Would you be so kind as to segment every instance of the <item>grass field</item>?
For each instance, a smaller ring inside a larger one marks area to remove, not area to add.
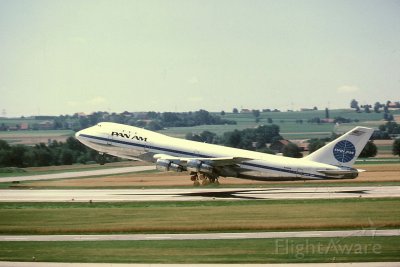
[[[262,201],[211,201],[189,202],[142,202],[120,203],[0,203],[0,234],[67,234],[78,233],[82,234],[103,233],[134,233],[191,232],[230,231],[291,230],[298,230],[311,229],[315,230],[377,228],[391,228],[400,226],[400,199],[382,199],[288,200]]]
[[[265,239],[229,240],[200,240],[168,241],[111,241],[89,242],[85,241],[75,242],[0,242],[0,261],[30,261],[34,260],[45,262],[95,262],[130,263],[251,263],[282,263],[311,262],[349,262],[400,261],[400,237],[347,237],[345,238],[313,238]]]
[[[325,111],[323,110],[300,112],[265,112],[260,114],[260,123],[255,123],[255,117],[250,113],[241,113],[235,114],[231,113],[227,113],[223,118],[236,121],[238,125],[205,125],[193,127],[174,127],[161,131],[162,133],[179,137],[184,137],[187,132],[200,133],[206,130],[221,135],[225,132],[237,129],[241,130],[247,128],[253,128],[263,124],[268,124],[267,119],[271,118],[274,124],[279,126],[283,137],[289,139],[297,139],[320,138],[330,137],[332,132],[343,133],[356,126],[378,127],[380,125],[386,123],[383,120],[383,113],[357,113],[353,110],[345,109],[339,109],[335,110],[330,110],[330,118],[341,117],[359,121],[347,124],[336,125],[331,123],[326,124],[322,123],[321,124],[307,123],[307,120],[317,117],[321,118],[325,118]],[[400,114],[399,110],[391,112],[394,114]],[[303,120],[303,123],[295,123],[299,120]],[[219,113],[214,114],[219,115]]]
[[[54,140],[64,142],[69,137],[74,135],[74,131],[70,130],[29,130],[25,131],[0,131],[0,139],[8,142],[11,144],[19,144],[32,145],[36,144],[43,143],[47,144],[50,139],[50,141]]]

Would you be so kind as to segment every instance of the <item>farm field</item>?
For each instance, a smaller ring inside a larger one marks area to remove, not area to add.
[[[341,134],[356,126],[363,126],[376,128],[380,125],[385,124],[382,113],[357,113],[352,110],[344,109],[330,110],[330,118],[341,117],[354,120],[358,120],[358,122],[349,123],[337,125],[330,123],[323,123],[319,124],[313,123],[308,123],[307,120],[317,117],[324,118],[326,114],[324,110],[298,112],[264,112],[260,113],[260,123],[255,123],[255,117],[250,113],[237,113],[239,114],[228,113],[221,118],[237,121],[237,125],[206,125],[191,127],[177,127],[169,128],[159,132],[178,137],[184,138],[186,134],[190,132],[198,134],[206,130],[221,135],[225,132],[237,129],[242,130],[246,128],[252,128],[268,123],[267,119],[271,118],[274,124],[278,125],[282,136],[287,139],[298,139],[321,138],[330,137],[333,132]],[[394,114],[400,114],[400,111],[393,111]],[[303,120],[303,123],[298,123],[299,120]],[[217,116],[219,113],[215,113]]]
[[[74,135],[74,131],[70,130],[28,130],[24,131],[20,130],[21,131],[0,131],[0,139],[6,141],[11,144],[16,144],[33,145],[41,143],[45,143],[46,144],[50,141],[54,140],[60,142],[65,142],[67,138]]]
[[[330,123],[323,123],[319,124],[306,122],[310,119],[317,118],[325,118],[325,110],[286,112],[260,112],[260,120],[257,124],[252,113],[227,113],[221,118],[236,121],[237,125],[204,125],[192,127],[174,127],[162,130],[159,132],[177,137],[184,138],[187,133],[200,133],[203,131],[210,131],[220,135],[227,131],[240,130],[247,128],[253,128],[264,124],[268,124],[268,118],[272,119],[274,124],[279,126],[283,137],[287,139],[301,139],[330,137],[332,132],[339,133],[345,132],[358,125],[377,128],[380,125],[384,124],[383,117],[383,113],[357,113],[350,109],[329,110],[330,118],[341,117],[358,121],[352,123],[337,125]],[[14,144],[25,144],[30,145],[40,143],[46,143],[50,140],[64,141],[75,133],[71,130],[40,130],[34,131],[30,130],[28,131],[18,131],[0,132],[0,138]],[[30,125],[44,121],[26,118],[0,118],[0,124],[11,125],[26,123]],[[400,110],[391,111],[396,120],[400,118]],[[220,113],[215,112],[214,115],[220,115]],[[299,119],[304,122],[298,123]]]

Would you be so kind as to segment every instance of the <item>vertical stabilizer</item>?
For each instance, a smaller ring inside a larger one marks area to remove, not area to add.
[[[305,159],[321,163],[324,163],[337,166],[351,167],[363,149],[370,138],[374,130],[370,128],[362,127],[359,126],[346,133],[328,144],[309,155]]]

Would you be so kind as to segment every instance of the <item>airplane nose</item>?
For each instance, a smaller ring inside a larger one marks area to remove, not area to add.
[[[81,133],[81,131],[79,131],[75,133],[75,138],[79,140],[79,137]]]

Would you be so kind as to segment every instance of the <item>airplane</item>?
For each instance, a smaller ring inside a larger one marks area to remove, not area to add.
[[[102,155],[107,154],[127,159],[151,162],[155,163],[157,169],[161,171],[189,172],[195,186],[218,182],[218,177],[233,177],[257,180],[274,180],[278,179],[291,180],[355,179],[363,171],[352,167],[364,147],[373,133],[374,129],[358,126],[312,153],[303,158],[293,158],[234,148],[176,138],[141,128],[109,122],[101,122],[96,125],[77,132],[75,136],[83,144],[97,151]]]

